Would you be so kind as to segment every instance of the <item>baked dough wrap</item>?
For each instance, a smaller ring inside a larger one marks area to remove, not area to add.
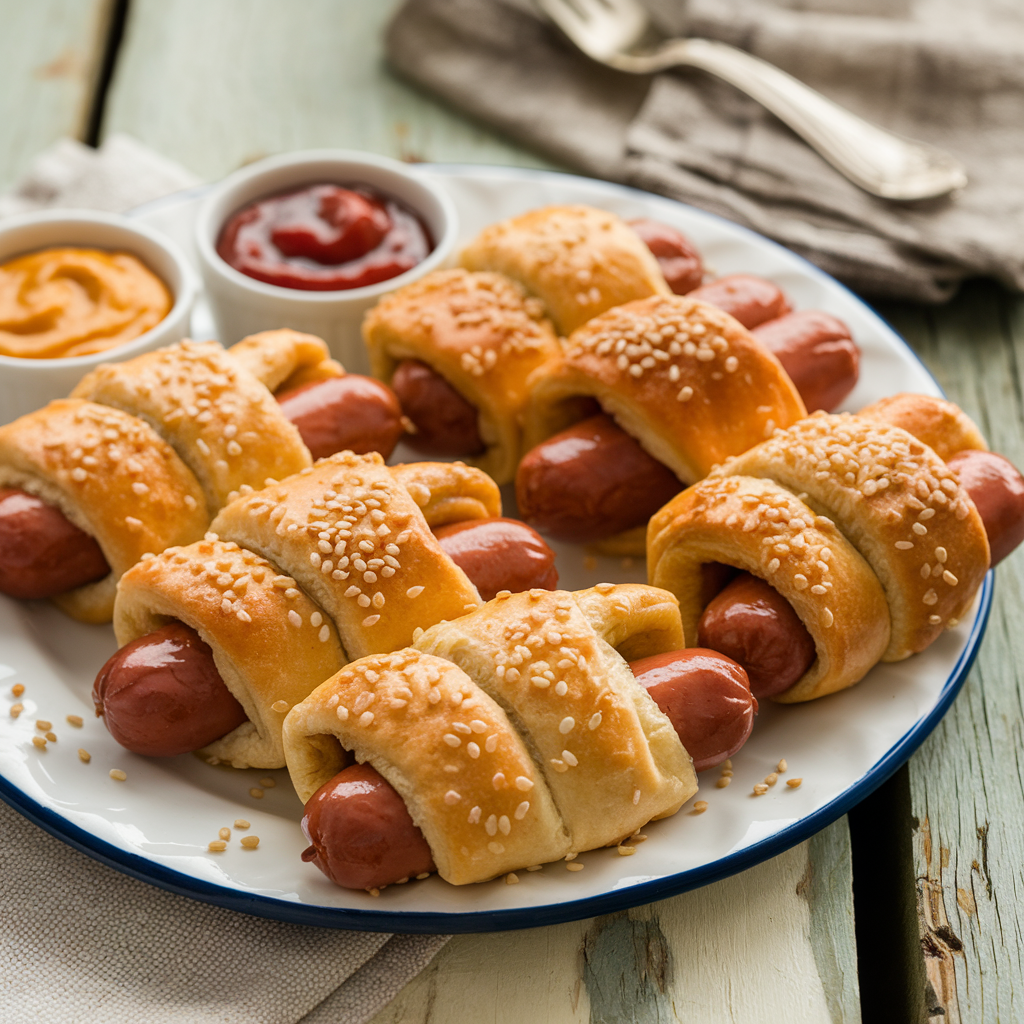
[[[273,392],[286,391],[304,384],[346,375],[344,368],[331,357],[326,343],[318,337],[289,329],[280,329],[257,333],[242,339],[228,350],[230,357]]]
[[[523,452],[520,421],[528,394],[527,377],[559,355],[559,343],[538,299],[528,297],[521,285],[499,274],[454,269],[434,272],[383,299],[364,319],[363,332],[373,374],[389,385],[400,361],[411,358],[427,364],[478,410],[479,432],[487,448],[482,455],[468,459],[502,484],[511,481]]]
[[[990,554],[985,528],[975,506],[953,471],[930,448],[901,428],[847,413],[835,415],[818,413],[785,430],[778,430],[770,440],[724,463],[711,476],[718,477],[739,475],[769,478],[794,493],[805,495],[804,501],[816,513],[829,518],[866,559],[885,591],[891,618],[891,636],[882,661],[898,661],[926,648],[944,628],[967,612],[988,568]]]
[[[114,631],[121,646],[148,634],[176,619],[195,629],[212,650],[214,661],[226,686],[243,707],[249,721],[198,752],[212,763],[227,762],[237,768],[281,768],[285,763],[281,729],[287,711],[346,663],[335,627],[327,615],[271,563],[234,543],[203,540],[184,547],[175,547],[140,562],[122,577],[114,610]]]
[[[464,672],[446,660],[408,648],[391,654],[365,658],[343,669],[287,714],[284,730],[288,767],[294,785],[303,803],[353,759],[369,763],[398,791],[428,843],[441,876],[455,885],[481,881],[523,866],[558,859],[570,851],[570,844],[542,774],[538,771],[525,744],[502,711]]]
[[[542,301],[561,335],[569,335],[586,321],[612,307],[648,296],[672,294],[655,257],[632,229],[623,220],[609,212],[584,205],[548,206],[487,226],[460,255],[461,266],[472,271],[495,271],[513,279]]]
[[[731,316],[703,302],[681,296],[653,297],[614,308],[587,323],[567,340],[561,357],[530,378],[531,394],[525,415],[525,442],[529,449],[581,419],[581,399],[595,398],[606,413],[685,484],[701,479],[718,463],[764,440],[775,428],[791,424],[807,414],[801,398],[777,359]],[[618,553],[643,554],[643,528],[610,539],[597,547]]]
[[[642,585],[604,585],[578,593],[536,590],[494,600],[463,618],[434,626],[418,637],[416,648],[454,662],[503,709],[528,746],[551,791],[575,852],[613,844],[634,833],[650,820],[671,815],[697,791],[692,763],[671,723],[637,681],[612,642],[634,659],[683,647],[677,602],[671,594]]]
[[[706,479],[680,493],[652,518],[649,530],[648,569],[652,585],[671,591],[678,598],[684,631],[693,645],[704,606],[702,565],[717,563],[732,566],[764,579],[789,602],[814,641],[817,657],[804,675],[775,700],[787,703],[809,700],[848,687],[863,677],[881,658],[890,640],[890,616],[885,594],[870,566],[828,518],[816,515],[799,498],[770,480],[741,476]]]
[[[462,463],[416,462],[389,467],[392,474],[410,494],[420,509],[428,525],[433,529],[447,524],[480,518],[497,517],[501,515],[501,498],[499,489],[493,479],[481,471]]]
[[[901,393],[880,400],[860,410],[856,415],[900,427],[907,431],[933,450],[944,462],[962,450],[990,450],[987,442],[973,421],[959,407],[945,399],[913,393]]]
[[[220,539],[233,541],[267,559],[297,581],[296,585],[328,613],[337,627],[349,659],[396,650],[410,644],[414,629],[458,616],[480,605],[479,594],[468,578],[443,551],[410,493],[376,453],[360,456],[345,451],[318,461],[316,466],[260,491],[244,495],[220,511],[210,528]],[[457,480],[468,467],[452,470]]]
[[[267,478],[280,479],[311,465],[312,460],[296,428],[286,419],[270,392],[216,342],[198,343],[187,341],[119,363],[103,364],[83,378],[71,395],[125,411],[148,422],[174,449],[198,479],[213,513],[232,499],[243,486],[261,487]]]
[[[147,552],[155,553],[170,545],[188,543],[201,537],[208,521],[207,505],[196,480],[172,449],[147,424],[119,410],[75,399],[57,400],[0,428],[0,486],[21,488],[60,510],[68,520],[96,539],[112,571],[105,578],[52,598],[54,603],[73,618],[92,623],[108,622],[112,616],[117,580]]]

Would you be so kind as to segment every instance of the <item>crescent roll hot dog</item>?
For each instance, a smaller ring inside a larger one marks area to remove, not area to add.
[[[459,261],[467,270],[496,272],[512,279],[542,301],[560,335],[568,336],[585,322],[614,306],[650,296],[672,294],[654,256],[635,231],[613,213],[583,205],[544,207],[489,226],[463,251]]]
[[[649,538],[651,579],[680,596],[684,624],[696,625],[707,596],[701,593],[701,565],[723,564],[740,568],[768,583],[791,606],[813,641],[816,657],[799,679],[773,698],[785,702],[811,699],[855,683],[877,660],[897,661],[927,647],[943,629],[966,613],[989,564],[990,551],[985,526],[968,491],[934,451],[904,429],[866,417],[818,414],[774,435],[772,439],[728,461],[707,479],[671,501],[652,521]],[[706,634],[723,635],[723,627],[713,621],[704,625]]]
[[[189,652],[187,672],[197,685],[197,710],[211,705],[216,679],[243,709],[245,721],[222,736],[206,737],[201,752],[207,759],[228,761],[238,767],[281,767],[280,727],[284,712],[351,658],[386,651],[410,643],[415,631],[479,606],[476,587],[431,531],[431,524],[459,522],[465,535],[473,532],[473,522],[502,524],[497,487],[482,472],[460,464],[410,464],[389,471],[378,455],[359,456],[343,453],[270,487],[241,496],[222,510],[206,540],[145,559],[122,578],[115,610],[115,631],[121,644],[146,644],[171,622],[193,630],[210,653]],[[99,675],[94,693],[98,714],[109,714],[114,737],[136,752],[166,754],[195,749],[196,716],[159,709],[181,707],[180,681],[158,678],[119,652]],[[470,567],[476,575],[501,577],[501,570],[487,563],[510,559],[508,538],[478,537],[470,547]],[[524,573],[513,558],[506,574]],[[547,565],[546,584],[558,580]]]
[[[541,592],[501,597],[466,617],[433,627],[420,637],[415,648],[356,662],[322,685],[290,713],[284,726],[288,768],[301,799],[308,800],[353,760],[370,764],[397,791],[427,843],[442,878],[459,885],[620,840],[651,819],[673,814],[696,790],[692,765],[671,723],[635,679],[624,657],[653,655],[682,646],[677,610],[670,596],[647,587],[604,585],[578,594]]]
[[[645,453],[684,484],[704,477],[715,464],[760,442],[778,427],[791,424],[805,415],[803,402],[777,360],[734,319],[713,307],[684,296],[653,297],[614,308],[585,324],[569,338],[560,359],[534,374],[526,417],[526,443],[533,448],[590,414],[593,400]],[[542,459],[526,456],[517,477],[517,493],[523,517],[543,529],[550,527],[533,512],[550,504],[541,498],[548,486],[541,477],[572,479],[571,493],[585,493],[586,479],[576,479],[566,458]],[[604,524],[607,536],[623,529],[622,522],[597,524],[589,536],[595,540]],[[644,493],[637,493],[637,521],[629,525],[642,528],[649,510],[641,508]],[[626,466],[638,463],[634,454],[623,457]]]
[[[522,452],[520,419],[527,396],[526,381],[530,373],[558,356],[557,340],[538,300],[527,296],[522,286],[499,274],[448,270],[435,272],[382,300],[364,319],[363,332],[375,376],[394,387],[404,410],[417,428],[408,443],[428,454],[453,455],[469,459],[501,483],[510,481]]]

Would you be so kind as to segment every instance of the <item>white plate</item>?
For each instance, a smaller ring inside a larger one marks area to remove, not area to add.
[[[650,838],[628,859],[606,849],[579,856],[586,870],[569,873],[561,863],[520,875],[518,886],[495,882],[454,888],[437,878],[388,888],[378,898],[337,888],[298,856],[306,844],[297,825],[303,811],[285,773],[211,768],[190,755],[151,761],[120,749],[93,714],[90,693],[95,672],[116,647],[111,628],[79,625],[46,604],[0,600],[0,674],[7,704],[10,685],[24,683],[24,713],[16,720],[0,714],[0,796],[50,831],[102,861],[167,889],[255,914],[318,925],[407,932],[490,931],[577,919],[641,904],[707,883],[780,853],[835,819],[887,778],[930,732],[957,693],[977,649],[991,600],[991,573],[972,614],[921,654],[897,665],[879,666],[851,690],[807,704],[781,707],[764,702],[752,738],[733,760],[735,775],[729,789],[714,788],[717,771],[704,774],[699,798],[709,801],[706,813],[694,815],[689,808],[645,830]],[[627,217],[650,216],[677,226],[693,239],[716,274],[745,271],[776,280],[798,308],[821,308],[848,322],[862,350],[861,381],[844,407],[852,409],[903,389],[939,395],[939,387],[908,347],[863,303],[828,276],[772,242],[711,215],[639,191],[561,174],[481,167],[435,167],[428,170],[446,183],[458,207],[466,240],[492,221],[549,203],[589,202]],[[564,589],[577,589],[603,582],[645,581],[644,564],[604,558],[588,570],[580,550],[561,544],[558,564]],[[198,200],[195,191],[152,204],[138,214],[191,251],[191,227]],[[208,842],[242,816],[261,840],[258,850],[241,849],[235,830],[226,853],[207,853]],[[751,797],[752,786],[773,770],[784,757],[789,773],[763,797]],[[59,740],[40,753],[31,742],[38,718],[51,721]],[[198,309],[193,335],[210,337],[208,314]],[[259,800],[248,792],[268,775],[278,783]],[[70,713],[86,719],[82,730],[65,724]],[[112,767],[127,772],[127,782],[109,778]],[[78,760],[79,746],[92,753],[89,765]],[[795,776],[804,780],[796,790],[782,784]]]

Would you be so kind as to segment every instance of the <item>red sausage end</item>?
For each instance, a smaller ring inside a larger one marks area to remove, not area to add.
[[[414,823],[401,796],[377,771],[367,764],[357,764],[344,769],[321,787],[306,803],[302,829],[311,845],[301,856],[304,861],[313,863],[336,884],[351,889],[379,888],[435,869],[430,849],[422,833]]]
[[[197,750],[222,737],[247,721],[245,712],[221,679],[209,648],[196,631],[179,622],[174,622],[121,648],[101,669],[94,683],[93,698],[97,715],[102,716],[111,735],[128,750],[146,756],[171,756]]]

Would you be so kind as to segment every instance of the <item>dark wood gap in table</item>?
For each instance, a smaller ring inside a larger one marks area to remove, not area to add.
[[[126,24],[129,14],[130,0],[111,0],[106,38],[103,47],[102,59],[99,66],[89,107],[89,114],[82,141],[94,148],[100,144],[107,97],[120,52]]]

